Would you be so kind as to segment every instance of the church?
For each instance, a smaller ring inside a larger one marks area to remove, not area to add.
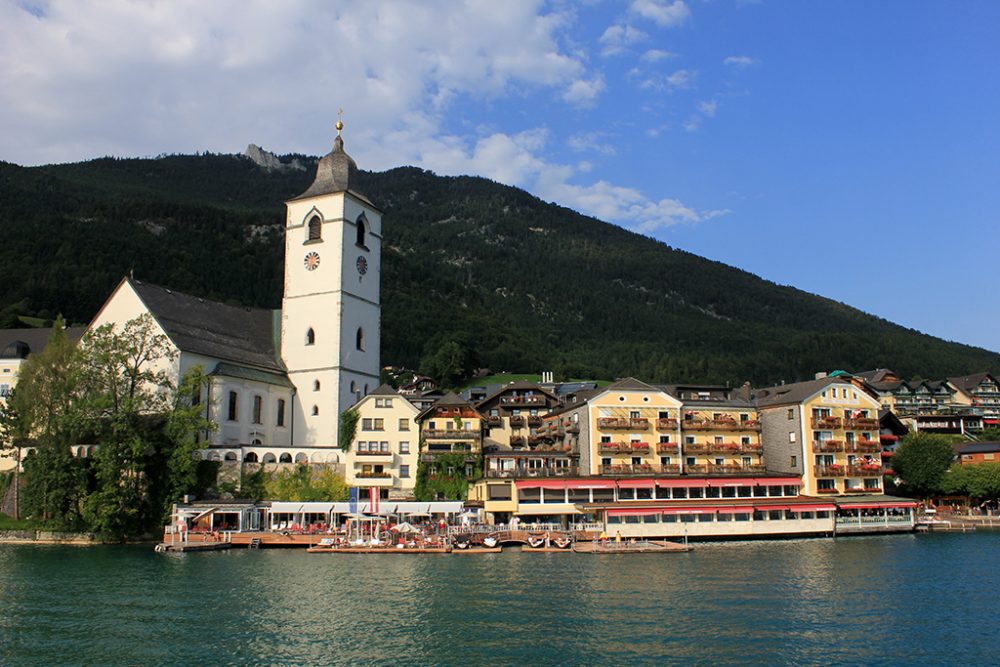
[[[91,322],[90,329],[109,323],[120,324],[148,313],[175,353],[169,373],[179,379],[186,370],[199,364],[210,379],[199,400],[218,429],[209,436],[205,457],[214,460],[257,462],[341,463],[338,435],[339,414],[378,387],[380,367],[380,333],[381,211],[358,190],[357,164],[345,151],[339,121],[332,151],[319,161],[314,181],[307,190],[286,202],[284,288],[281,310],[245,308],[210,301],[130,278],[123,279]]]

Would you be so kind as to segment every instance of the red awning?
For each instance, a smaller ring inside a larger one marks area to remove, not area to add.
[[[870,502],[872,503],[844,504],[840,504],[838,508],[847,510],[852,509],[873,509],[884,508],[888,509],[895,508],[915,508],[918,504],[914,502],[892,502],[880,503]]]
[[[522,481],[517,481],[516,485],[518,489],[538,488],[545,489],[555,489],[562,490],[566,488],[568,483],[566,480],[524,480]]]
[[[989,418],[983,418],[983,423],[987,425],[995,425],[999,424],[997,419]]]
[[[815,505],[800,505],[792,506],[790,509],[795,512],[814,511],[832,511],[837,508],[831,504],[825,504],[823,505],[817,504]]]
[[[648,488],[650,489],[654,487],[654,480],[650,479],[646,479],[644,480],[619,480],[618,483],[619,488],[633,489],[642,488]]]
[[[765,486],[792,485],[802,485],[802,480],[798,477],[776,477],[774,478],[756,478],[751,480],[758,485]]]
[[[673,488],[708,487],[708,480],[700,478],[693,478],[691,479],[657,479],[655,482],[658,487],[667,488]]]
[[[754,509],[758,511],[772,511],[789,510],[794,509],[790,506],[786,505],[778,505],[756,506],[755,504]]]
[[[566,482],[568,488],[589,489],[614,489],[616,484],[614,480],[570,480]]]
[[[618,516],[657,515],[659,514],[664,510],[656,508],[631,508],[629,509],[611,509],[607,510],[608,516]]]
[[[749,486],[755,485],[757,481],[753,479],[745,479],[737,478],[735,479],[712,479],[708,480],[708,485],[712,487],[726,487]]]
[[[714,514],[717,510],[714,508],[697,508],[690,507],[686,508],[666,508],[662,510],[662,514]]]

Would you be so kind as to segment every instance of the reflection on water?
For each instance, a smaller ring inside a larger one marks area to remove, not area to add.
[[[1000,574],[994,564],[1000,534],[930,535],[697,545],[694,552],[683,554],[584,555],[519,553],[449,556],[312,555],[293,551],[241,551],[161,556],[144,547],[73,548],[0,545],[0,665],[29,664],[333,664],[366,663],[506,664],[518,662],[577,664],[644,663],[843,664],[995,664],[990,634],[1000,623],[1000,609],[994,592],[1000,587]]]

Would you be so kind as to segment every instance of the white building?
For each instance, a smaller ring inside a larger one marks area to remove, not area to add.
[[[205,455],[210,459],[273,462],[343,462],[338,443],[339,414],[378,386],[380,363],[380,304],[381,212],[357,190],[357,166],[344,150],[339,130],[332,151],[320,160],[314,182],[304,193],[286,202],[284,293],[281,311],[230,306],[126,278],[118,286],[89,326],[95,328],[109,322],[120,325],[147,312],[177,353],[170,372],[176,378],[197,364],[211,377],[206,412],[220,427],[211,437]]]

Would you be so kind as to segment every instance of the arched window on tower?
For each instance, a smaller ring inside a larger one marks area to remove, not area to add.
[[[321,230],[322,222],[319,216],[313,216],[308,223],[308,230],[307,241],[317,241],[321,240]]]
[[[356,333],[356,349],[362,351],[364,350],[364,335],[363,328],[359,327]]]
[[[318,380],[314,380],[313,386],[313,390],[316,391],[320,391],[321,385],[320,381],[317,379]]]
[[[356,221],[356,244],[361,247],[367,249],[366,242],[366,232],[367,220],[363,213]]]
[[[306,334],[306,345],[315,345],[315,333],[313,329],[309,328]]]
[[[312,414],[313,416],[317,416],[319,414],[319,410],[318,406],[314,405],[312,408]]]

